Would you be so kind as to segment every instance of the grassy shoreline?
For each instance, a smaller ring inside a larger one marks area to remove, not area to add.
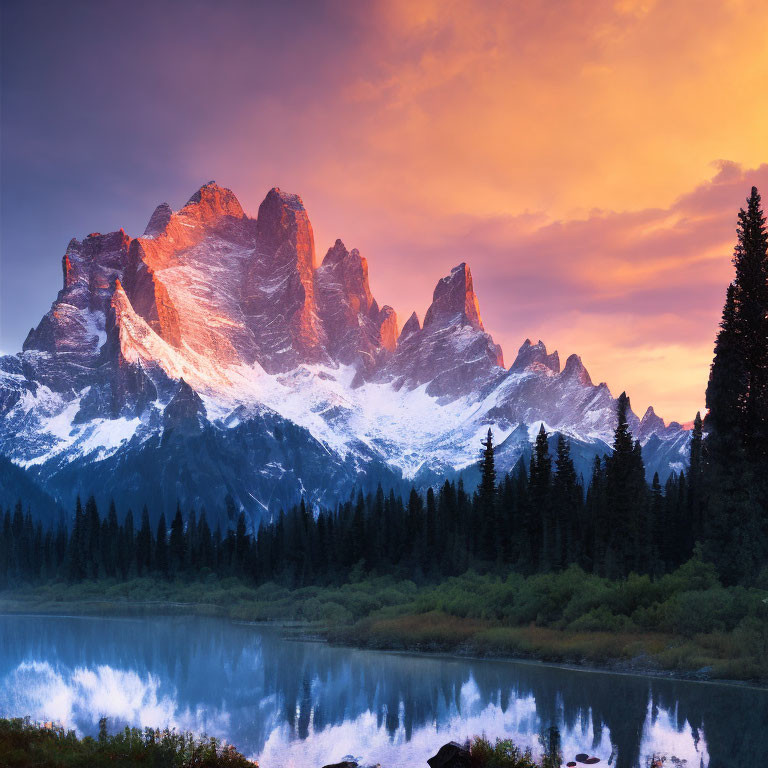
[[[384,639],[375,631],[366,636],[354,630],[329,630],[325,637],[333,644],[370,650],[449,657],[537,663],[568,669],[633,675],[768,688],[768,678],[743,676],[726,661],[708,655],[707,642],[685,641],[672,635],[647,633],[641,637],[635,635],[588,632],[571,633],[535,627],[490,627],[473,634],[469,632],[466,639],[458,643],[436,639],[425,640],[406,631]]]
[[[473,634],[471,625],[458,643],[439,634],[439,625],[431,628],[428,639],[421,633],[404,631],[383,637],[376,630],[366,634],[363,627],[329,627],[310,622],[275,619],[254,621],[234,618],[226,611],[209,604],[146,601],[124,602],[85,601],[50,605],[36,605],[32,611],[27,603],[0,598],[0,615],[48,616],[90,618],[134,618],[154,616],[198,616],[227,619],[256,626],[268,626],[282,630],[286,639],[292,641],[327,643],[331,645],[373,651],[462,659],[477,659],[537,663],[569,669],[655,677],[768,688],[768,678],[760,678],[717,675],[694,666],[667,666],[655,655],[674,648],[681,640],[671,635],[649,635],[640,640],[635,636],[588,632],[568,633],[532,627],[515,628],[487,627]],[[419,617],[406,614],[404,624],[413,623]],[[613,655],[605,651],[607,646],[621,649]],[[639,652],[635,657],[622,652],[621,648]]]
[[[649,614],[674,616],[671,606],[682,600],[687,611],[694,597],[701,605],[714,604],[723,615],[723,587],[677,590],[663,604],[643,596],[650,586],[642,579],[621,584],[618,597],[605,593],[604,586],[592,576],[563,574],[553,578],[501,579],[470,574],[440,584],[418,587],[412,582],[383,578],[329,587],[310,587],[294,590],[272,584],[252,586],[233,578],[174,581],[146,578],[121,582],[104,580],[71,584],[59,581],[0,592],[0,613],[96,616],[198,615],[279,625],[289,638],[322,640],[334,644],[367,649],[453,655],[463,657],[533,660],[576,667],[698,680],[747,681],[761,685],[768,683],[768,622],[751,616],[765,604],[768,593],[739,591],[733,598],[745,615],[735,614],[730,623],[710,621],[707,632],[684,623],[679,630],[672,619],[658,622],[664,630],[640,625],[641,618]],[[624,615],[608,614],[606,606],[619,599],[628,606]],[[598,588],[599,608],[590,608],[590,591]],[[701,581],[701,574],[695,572],[688,581]],[[571,608],[576,601],[585,604],[576,612]],[[707,621],[701,610],[696,620]]]

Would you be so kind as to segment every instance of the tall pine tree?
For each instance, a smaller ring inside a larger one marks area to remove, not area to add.
[[[739,211],[736,244],[734,252],[735,279],[728,288],[706,395],[708,412],[705,422],[707,436],[703,449],[706,472],[705,553],[715,561],[724,579],[729,582],[756,577],[768,556],[768,404],[768,237],[758,189],[753,187],[746,208]]]
[[[481,478],[477,496],[477,525],[480,531],[479,542],[479,554],[482,559],[495,562],[499,548],[499,527],[497,518],[496,491],[496,476],[494,448],[492,431],[489,427],[486,440],[481,441],[483,448],[481,455],[480,466]]]
[[[556,472],[553,483],[553,502],[554,544],[551,557],[552,567],[558,569],[578,560],[580,555],[578,543],[580,536],[580,523],[583,495],[582,489],[578,481],[573,461],[570,452],[570,440],[558,433],[556,457]]]
[[[529,480],[530,499],[528,529],[530,540],[530,556],[533,569],[549,570],[553,543],[553,525],[551,489],[552,477],[552,460],[549,452],[548,435],[542,422],[535,441],[530,464]]]
[[[634,441],[628,423],[630,400],[623,391],[617,402],[617,420],[612,453],[606,460],[606,482],[608,525],[608,545],[604,563],[604,573],[610,577],[621,577],[633,570],[647,570],[647,563],[643,561],[649,555],[643,530],[644,516],[647,511],[645,503],[647,492],[644,475],[644,468],[639,444]]]

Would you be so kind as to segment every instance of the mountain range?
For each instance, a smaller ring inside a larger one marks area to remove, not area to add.
[[[0,453],[11,460],[0,465],[0,489],[10,504],[22,470],[43,497],[71,510],[75,497],[93,494],[101,504],[113,498],[120,513],[147,505],[153,517],[192,505],[220,518],[245,509],[252,524],[303,497],[315,504],[332,504],[359,489],[423,487],[462,474],[471,487],[482,436],[493,428],[500,471],[510,470],[526,454],[539,427],[569,436],[578,471],[588,477],[594,456],[608,452],[616,420],[615,400],[605,383],[594,384],[579,356],[571,355],[562,366],[557,352],[526,339],[508,368],[501,349],[484,327],[470,269],[464,262],[438,280],[422,323],[416,311],[401,325],[393,308],[376,302],[369,287],[367,259],[338,239],[318,263],[311,224],[300,197],[272,188],[252,219],[231,191],[209,181],[177,212],[166,203],[157,206],[140,238],[121,231],[71,240],[62,259],[63,285],[49,311],[29,333],[19,354],[0,357]],[[676,423],[667,424],[650,408],[641,419],[630,413],[630,427],[641,442],[649,476],[658,471],[662,479],[685,466],[689,433]]]

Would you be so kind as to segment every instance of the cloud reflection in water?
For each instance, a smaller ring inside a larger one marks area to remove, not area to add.
[[[419,657],[340,649],[314,643],[285,642],[276,631],[204,619],[150,619],[135,621],[0,616],[0,713],[58,720],[82,733],[95,733],[100,715],[110,717],[110,726],[173,727],[225,738],[269,768],[289,766],[318,768],[349,754],[390,767],[421,765],[444,741],[485,733],[489,738],[504,737],[536,747],[539,730],[553,722],[561,728],[566,757],[585,750],[618,768],[631,768],[656,751],[687,760],[688,768],[728,766],[731,757],[756,755],[766,744],[761,724],[768,718],[768,693],[762,691],[575,671],[530,664]]]

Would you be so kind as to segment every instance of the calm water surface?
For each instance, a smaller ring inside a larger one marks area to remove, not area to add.
[[[172,726],[223,737],[267,768],[286,766],[316,768],[350,755],[390,768],[421,765],[445,741],[482,733],[536,746],[539,730],[551,723],[561,727],[566,760],[584,751],[617,768],[644,766],[655,751],[668,756],[665,765],[692,768],[732,768],[765,764],[768,754],[768,691],[756,689],[567,670],[527,663],[457,660],[330,648],[322,644],[284,641],[276,630],[199,618],[106,619],[58,617],[0,616],[0,715],[54,719],[82,733],[95,733],[100,715],[110,717],[110,726]]]

